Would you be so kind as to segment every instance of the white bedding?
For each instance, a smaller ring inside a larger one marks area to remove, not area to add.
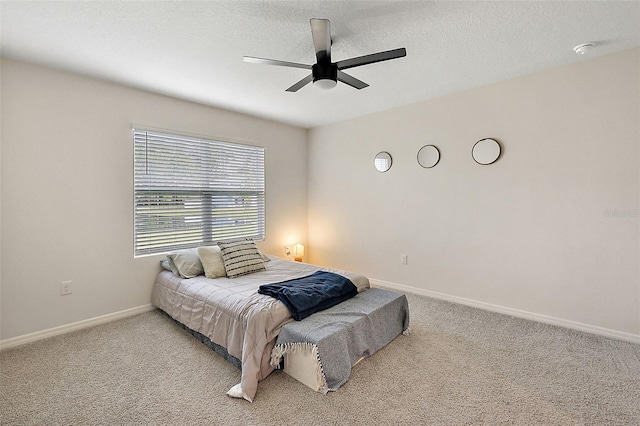
[[[164,271],[159,274],[154,285],[152,295],[152,304],[189,328],[204,335],[217,344],[225,348],[229,354],[243,361],[241,383],[232,388],[235,392],[229,392],[233,396],[240,396],[250,401],[254,398],[257,388],[257,383],[273,371],[274,367],[270,365],[270,354],[280,329],[285,324],[293,320],[285,306],[274,298],[256,293],[260,285],[279,282],[309,275],[319,270],[329,271],[348,277],[360,292],[369,288],[369,280],[364,276],[345,271],[285,260],[274,256],[268,256],[271,260],[266,263],[266,271],[258,272],[232,279],[226,278],[210,279],[202,276],[186,279],[178,277],[169,271]]]

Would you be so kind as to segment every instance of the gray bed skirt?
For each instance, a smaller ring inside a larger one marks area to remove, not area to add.
[[[198,340],[214,351],[216,353],[229,362],[237,368],[242,370],[242,365],[241,360],[229,354],[225,348],[215,343],[208,338],[204,335],[189,328],[180,322],[176,320],[167,313],[161,309],[157,308],[159,312],[160,312],[170,319],[175,323],[181,328],[185,330]]]

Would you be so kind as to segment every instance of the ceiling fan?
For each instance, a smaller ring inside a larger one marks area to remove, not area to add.
[[[368,88],[367,84],[347,74],[342,70],[373,63],[399,58],[406,56],[406,48],[395,49],[335,62],[331,62],[331,47],[332,41],[330,27],[330,21],[326,19],[311,19],[310,22],[317,63],[313,65],[302,64],[277,60],[244,56],[244,62],[307,69],[311,69],[311,74],[289,87],[286,91],[295,92],[311,82],[320,87],[326,89],[335,88],[338,80],[357,89]]]

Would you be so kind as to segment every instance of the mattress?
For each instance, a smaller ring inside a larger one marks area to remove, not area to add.
[[[332,272],[345,276],[350,279],[360,292],[370,288],[369,280],[364,276],[346,271],[290,261],[273,256],[268,256],[270,260],[264,264],[267,270],[231,279],[225,278],[210,279],[203,276],[186,279],[178,277],[169,271],[163,271],[159,273],[154,284],[152,294],[152,304],[157,307],[188,328],[205,336],[216,344],[225,348],[230,355],[241,360],[242,366],[241,382],[230,389],[229,394],[252,401],[257,391],[258,382],[268,376],[276,368],[270,364],[270,355],[280,328],[285,324],[293,320],[289,312],[281,302],[271,297],[256,293],[260,285],[274,283],[306,276],[320,270]]]

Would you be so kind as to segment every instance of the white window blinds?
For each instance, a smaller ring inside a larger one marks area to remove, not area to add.
[[[134,129],[134,255],[139,256],[213,244],[219,241],[242,237],[260,240],[265,238],[265,195],[264,148],[145,130]]]

